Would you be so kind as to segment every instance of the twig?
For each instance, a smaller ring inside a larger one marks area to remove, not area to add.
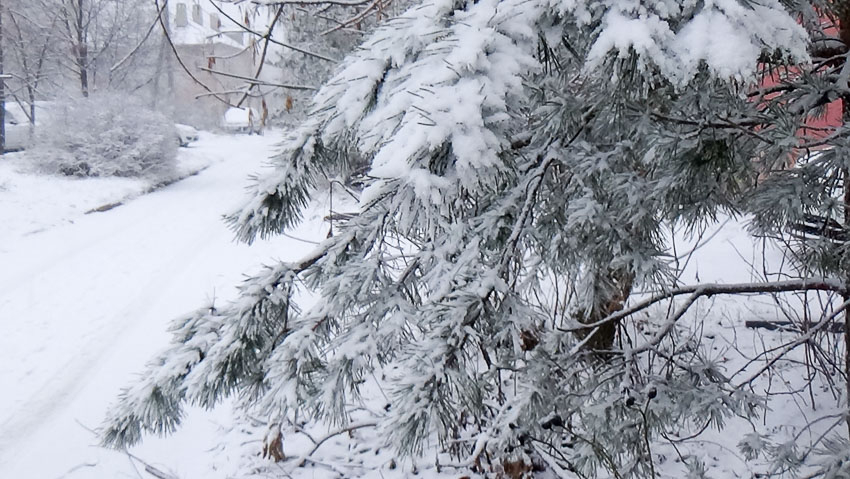
[[[288,89],[312,91],[316,90],[316,87],[304,85],[298,85],[275,83],[269,82],[255,78],[231,73],[214,70],[206,67],[199,67],[198,68],[203,71],[214,74],[243,80],[247,81],[253,85],[268,86]]]
[[[61,476],[58,478],[61,479],[67,477],[78,470],[85,468],[91,468],[95,467],[99,464],[95,462],[86,462],[77,465],[71,468],[67,471]]]
[[[180,479],[176,476],[157,468],[138,457],[125,450],[125,454],[132,460],[137,461],[144,466],[145,472],[153,476],[158,479]]]
[[[277,6],[290,5],[298,5],[302,6],[307,5],[317,5],[324,6],[328,5],[335,6],[351,7],[364,5],[370,3],[371,0],[353,0],[349,1],[341,0],[253,0],[250,2],[256,5],[269,6],[273,5]]]
[[[305,463],[321,446],[325,442],[335,436],[358,429],[377,426],[377,422],[364,422],[362,423],[352,424],[335,430],[329,433],[320,439],[316,441],[311,450],[299,458],[296,463],[296,467],[302,467]]]
[[[269,36],[268,41],[272,43],[292,50],[314,58],[334,63],[338,63],[338,60],[283,42],[277,40]],[[210,2],[215,9],[221,14],[240,28],[247,32],[259,37],[264,37],[264,34],[252,29],[248,26],[234,18],[226,12],[218,5],[214,2]],[[320,2],[320,4],[326,4],[332,2]],[[273,3],[265,4],[266,5],[270,5]]]
[[[850,299],[839,306],[831,315],[827,316],[809,329],[806,334],[802,335],[796,340],[785,346],[779,354],[772,358],[763,366],[746,380],[734,387],[736,389],[740,388],[750,383],[766,371],[772,368],[773,365],[789,352],[802,344],[806,343],[827,324],[844,311],[848,307],[850,307]]]
[[[119,68],[137,52],[148,39],[159,21],[164,10],[167,6],[167,2],[165,2],[162,7],[158,9],[156,17],[139,43],[126,55],[110,68],[109,72],[111,73]]]

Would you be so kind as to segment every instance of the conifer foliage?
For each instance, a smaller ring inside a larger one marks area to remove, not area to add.
[[[139,382],[124,392],[102,432],[107,445],[134,444],[145,433],[167,433],[178,427],[185,403],[213,406],[224,397],[237,397],[241,408],[280,426],[300,417],[347,425],[358,402],[379,387],[390,401],[372,420],[386,442],[411,455],[432,447],[462,466],[485,468],[506,460],[588,478],[605,469],[616,478],[654,476],[651,441],[671,428],[721,427],[728,416],[753,417],[764,399],[733,384],[691,338],[677,335],[676,322],[705,290],[677,292],[676,267],[666,253],[664,226],[678,222],[694,228],[722,212],[739,212],[763,173],[758,157],[785,158],[797,143],[789,141],[805,114],[783,124],[751,95],[758,65],[768,59],[785,64],[809,62],[809,36],[795,14],[815,11],[810,3],[767,0],[672,1],[428,0],[378,28],[343,64],[315,98],[310,119],[288,139],[273,174],[256,180],[251,201],[229,218],[241,241],[275,235],[297,224],[312,197],[333,179],[356,185],[356,212],[310,255],[297,262],[277,264],[246,281],[235,303],[202,310],[175,323],[172,347],[155,360]],[[633,313],[682,292],[694,293],[681,309],[653,310],[637,326]],[[843,290],[841,284],[827,279],[816,284],[805,280],[771,288]],[[627,301],[636,289],[661,291],[660,296],[629,307]],[[297,299],[309,291],[318,299],[313,307],[299,308]]]

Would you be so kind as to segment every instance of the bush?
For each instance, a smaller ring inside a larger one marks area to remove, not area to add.
[[[44,124],[37,129],[36,143],[33,153],[41,168],[48,172],[81,177],[105,176],[162,178],[174,174],[176,163],[177,142],[173,123],[161,114],[147,108],[138,101],[111,93],[72,101],[57,107]]]

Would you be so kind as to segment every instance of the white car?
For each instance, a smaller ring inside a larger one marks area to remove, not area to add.
[[[175,124],[175,129],[179,146],[182,147],[187,147],[189,144],[198,140],[199,134],[198,130],[191,126],[183,124]]]
[[[5,151],[12,151],[23,150],[29,145],[32,138],[33,128],[25,114],[19,108],[9,107],[12,105],[7,105],[5,115]]]
[[[227,131],[231,132],[253,134],[262,134],[262,129],[261,118],[253,108],[238,108],[232,107],[225,112],[222,123],[222,127]]]

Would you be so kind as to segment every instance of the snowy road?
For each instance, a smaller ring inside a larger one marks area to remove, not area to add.
[[[292,258],[311,246],[284,238],[249,246],[233,243],[233,235],[221,221],[221,215],[234,209],[244,200],[246,179],[271,154],[276,137],[207,137],[190,153],[213,155],[213,165],[200,174],[106,212],[86,215],[45,231],[4,240],[0,255],[0,478],[121,477],[126,474],[137,478],[126,456],[94,447],[94,437],[87,428],[98,426],[107,406],[168,338],[166,327],[171,319],[222,298],[231,298],[242,275],[273,258]]]

